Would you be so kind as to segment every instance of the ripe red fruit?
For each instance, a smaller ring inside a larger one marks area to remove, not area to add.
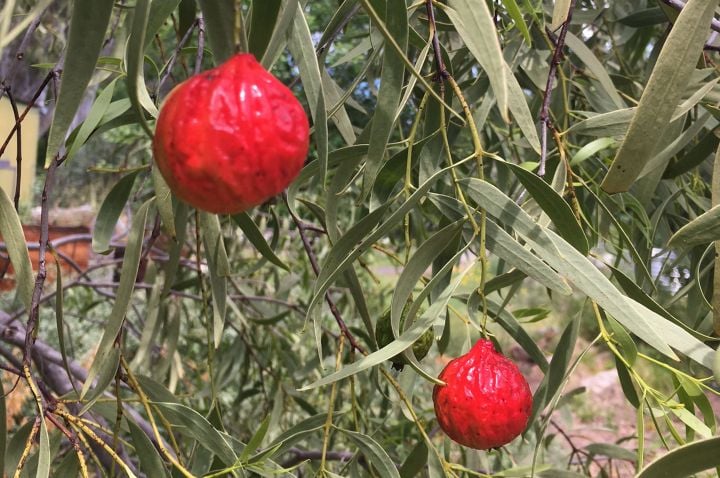
[[[510,442],[525,429],[532,409],[532,397],[529,385],[514,363],[495,350],[492,342],[481,338],[468,353],[451,361],[440,374],[439,378],[445,382],[445,386],[436,385],[433,394],[435,412],[441,427],[451,439],[464,446],[482,450],[500,447]]]
[[[288,88],[268,72],[249,54],[238,54],[219,66],[194,76],[180,84],[167,96],[158,118],[153,145],[155,161],[167,183],[176,196],[195,207],[214,213],[238,213],[260,204],[285,189],[299,173],[307,156],[309,144],[309,125],[303,107]]]

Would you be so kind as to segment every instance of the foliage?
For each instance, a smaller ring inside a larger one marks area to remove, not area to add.
[[[720,268],[715,267],[720,177],[717,53],[715,0],[639,2],[449,0],[433,2],[362,0],[297,2],[293,0],[74,0],[72,8],[6,0],[0,19],[0,45],[5,53],[32,51],[32,67],[20,57],[1,73],[3,94],[11,98],[18,70],[39,68],[48,74],[39,89],[56,106],[47,139],[42,210],[77,193],[62,181],[64,170],[103,194],[91,241],[100,258],[87,274],[45,282],[48,265],[41,262],[34,277],[13,198],[0,194],[0,229],[18,282],[15,302],[0,316],[3,368],[29,388],[26,421],[1,433],[5,472],[19,476],[87,476],[99,470],[111,476],[232,476],[316,473],[327,476],[569,476],[618,473],[618,461],[639,473],[657,454],[647,445],[658,441],[669,454],[641,473],[651,477],[668,465],[681,474],[719,465],[707,452],[717,446],[717,422],[711,401],[719,394],[712,374],[720,325]],[[223,217],[195,211],[173,198],[152,165],[150,142],[157,112],[171,87],[196,71],[219,63],[236,51],[250,51],[298,94],[312,121],[312,153],[299,177],[283,195],[247,213]],[[482,335],[519,347],[540,372],[530,424],[522,439],[490,453],[465,449],[444,438],[433,414],[431,392],[444,359],[464,352]],[[584,358],[600,350],[611,354],[626,401],[636,409],[638,426],[633,436],[579,447],[552,421],[580,391],[566,388]],[[70,22],[62,60],[36,43],[47,14]],[[387,307],[395,340],[378,350],[373,329]],[[429,329],[438,339],[422,364],[409,350]],[[552,346],[538,340],[536,324],[562,327]],[[409,364],[398,374],[386,362],[400,352]],[[116,233],[124,212],[131,211],[128,234]],[[567,439],[571,449],[558,454],[555,442]],[[91,91],[92,107],[82,109],[85,92]]]

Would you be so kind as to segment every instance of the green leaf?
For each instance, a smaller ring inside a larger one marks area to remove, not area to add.
[[[636,456],[634,452],[620,446],[608,443],[591,443],[585,447],[587,451],[593,455],[602,455],[610,458],[623,460],[632,462],[636,462]]]
[[[516,176],[542,209],[550,218],[561,236],[585,256],[590,248],[581,226],[575,217],[572,210],[565,200],[549,185],[538,176],[517,165],[510,163],[497,162],[499,164],[511,169]]]
[[[5,474],[8,476],[13,476],[21,457],[24,448],[33,426],[33,420],[29,420],[17,429],[8,443],[5,458]]]
[[[556,396],[560,391],[566,375],[571,364],[577,338],[579,327],[581,321],[579,316],[572,319],[565,329],[559,340],[549,366],[547,377],[544,400],[541,404],[540,410]],[[536,408],[535,402],[532,408]]]
[[[651,7],[637,11],[636,11],[624,17],[618,19],[618,22],[630,27],[637,28],[645,27],[669,22],[668,18],[660,7]]]
[[[231,57],[235,52],[234,24],[235,24],[235,0],[198,0],[199,5],[204,17],[209,44],[213,53],[215,65],[219,65]]]
[[[536,153],[540,154],[541,148],[535,121],[529,108],[525,94],[523,90],[510,67],[506,63],[506,76],[508,92],[508,106],[513,116],[513,120],[518,126],[524,135],[525,138]]]
[[[106,197],[101,206],[95,222],[92,241],[92,247],[95,252],[99,254],[107,254],[111,252],[110,243],[118,220],[128,200],[136,178],[140,170],[137,170],[124,176],[115,184]]]
[[[631,405],[637,409],[641,407],[640,401],[632,381],[632,378],[626,365],[616,356],[614,356],[615,364],[622,390],[626,398]]]
[[[444,311],[454,292],[466,276],[474,267],[467,268],[449,285],[432,305],[408,328],[395,340],[386,346],[329,375],[299,389],[301,391],[306,391],[333,383],[368,369],[389,359],[409,348],[429,327],[443,318]]]
[[[672,235],[668,242],[668,247],[683,249],[687,249],[693,246],[707,244],[720,239],[720,204],[712,208],[696,218],[681,228]]]
[[[510,122],[508,111],[508,70],[505,62],[492,15],[485,2],[478,2],[471,0],[450,0],[448,6],[443,9],[454,25],[470,51],[488,76],[501,115],[506,123]]]
[[[274,64],[285,47],[288,38],[287,33],[292,27],[298,5],[298,0],[282,0],[281,12],[280,16],[277,20],[271,37],[268,45],[262,58],[261,64],[268,70]]]
[[[552,231],[541,227],[511,199],[489,183],[476,179],[459,181],[469,185],[468,193],[482,205],[490,215],[501,219],[532,244],[538,255],[560,274],[594,300],[624,326],[657,350],[672,359],[678,359],[669,344],[699,363],[707,367],[711,366],[710,354],[712,350],[683,329],[620,293],[610,281],[589,260],[563,239]]]
[[[636,475],[636,478],[658,478],[665,477],[680,478],[689,476],[714,467],[720,466],[720,456],[717,452],[720,447],[720,436],[708,439],[694,442],[677,448],[657,459]]]
[[[709,438],[713,436],[713,433],[707,425],[687,409],[678,404],[674,406],[669,407],[670,411],[687,426],[696,432],[703,438]]]
[[[407,456],[401,467],[400,466],[399,474],[401,478],[413,478],[420,474],[427,464],[428,458],[428,447],[424,441],[418,441],[417,445],[412,450]]]
[[[638,354],[637,347],[635,343],[625,329],[615,320],[608,316],[607,321],[608,328],[611,333],[611,339],[616,343],[626,361],[631,367],[635,362]]]
[[[488,220],[486,224],[486,246],[491,252],[511,265],[517,268],[542,285],[563,295],[570,295],[572,290],[568,283],[543,261],[492,221]]]
[[[172,194],[170,189],[162,175],[157,167],[152,167],[152,182],[155,193],[156,205],[161,221],[162,228],[166,235],[172,239],[176,239],[175,219],[173,213]]]
[[[400,324],[402,312],[405,308],[417,283],[437,257],[458,237],[466,220],[464,219],[450,224],[434,234],[420,245],[415,253],[408,261],[397,281],[397,285],[393,293],[391,305],[391,330],[394,337],[401,336]],[[411,325],[419,307],[414,304],[407,312],[405,327]],[[408,350],[404,355],[407,360],[416,370],[421,368],[412,351]],[[427,372],[422,374],[427,376]],[[454,265],[454,257],[452,261]]]
[[[126,60],[128,92],[129,98],[138,117],[140,124],[151,139],[153,134],[145,118],[145,110],[153,117],[158,117],[158,110],[152,100],[145,84],[143,67],[145,58],[144,52],[146,44],[146,34],[151,4],[151,0],[138,0],[135,6],[131,30],[127,45]]]
[[[592,74],[598,81],[607,95],[618,110],[628,107],[618,92],[608,73],[606,68],[590,49],[586,46],[585,42],[571,33],[567,32],[565,39],[567,45],[589,69]]]
[[[536,341],[532,338],[521,324],[517,322],[514,315],[505,309],[502,305],[491,298],[486,298],[489,313],[495,320],[528,354],[538,366],[542,372],[547,373],[549,365],[543,352],[537,345]],[[480,296],[476,291],[472,294],[471,299],[475,299],[473,305],[468,300],[468,308],[472,310],[476,310],[482,305]]]
[[[135,454],[138,458],[140,463],[140,469],[145,472],[146,476],[161,478],[169,475],[156,448],[144,432],[136,425],[134,421],[126,417],[132,442],[135,449]]]
[[[250,24],[250,29],[248,37],[248,51],[254,55],[257,59],[262,59],[272,37],[274,29],[279,16],[282,0],[252,0],[252,12]]]
[[[227,286],[227,278],[230,274],[230,268],[219,219],[217,215],[204,212],[200,212],[200,225],[207,258],[212,292],[213,316],[212,334],[216,348],[219,347],[225,322],[226,314]]]
[[[79,414],[82,415],[92,408],[97,401],[103,394],[105,390],[114,380],[117,374],[120,363],[120,359],[121,353],[118,347],[113,346],[109,351],[105,352],[102,358],[96,358],[93,364],[94,372],[93,379],[96,380],[93,389],[87,391],[83,389],[80,394],[85,400],[82,408]],[[85,386],[89,389],[90,381],[86,381]]]
[[[689,0],[683,8],[667,38],[646,86],[623,142],[601,186],[606,192],[613,193],[627,191],[653,155],[656,147],[664,133],[701,54],[717,4],[716,0]]]
[[[94,102],[85,120],[81,125],[78,130],[67,153],[67,157],[66,161],[70,161],[76,154],[80,147],[84,145],[103,118],[111,102],[117,80],[113,80],[103,89]]]
[[[340,428],[336,429],[343,433],[353,442],[357,445],[360,450],[365,456],[367,461],[377,471],[379,476],[385,478],[400,478],[397,468],[383,447],[369,436],[356,432]]]
[[[267,434],[270,423],[271,416],[269,414],[261,423],[259,428],[255,432],[250,440],[243,450],[239,458],[240,461],[243,462],[247,461],[251,454],[255,452],[261,444]]]
[[[571,166],[575,166],[586,160],[600,151],[611,147],[615,145],[617,141],[613,138],[605,137],[603,138],[599,138],[588,143],[575,153],[570,162]]]
[[[252,457],[249,462],[255,462],[268,455],[268,450],[273,455],[279,455],[286,449],[302,441],[307,436],[323,427],[327,419],[327,414],[323,413],[312,416],[301,421],[276,437],[266,448]],[[335,413],[336,417],[340,413]]]
[[[408,44],[408,24],[407,11],[405,2],[385,2],[386,9],[384,17],[385,25],[400,48],[400,53],[386,46],[384,50],[382,69],[376,107],[372,117],[368,153],[363,176],[363,188],[361,198],[366,198],[372,189],[375,181],[385,159],[388,142],[392,132],[403,87],[404,65],[399,56],[405,56]]]
[[[552,21],[549,27],[551,31],[556,32],[566,20],[568,15],[569,10],[571,6],[571,0],[556,0],[554,3],[554,7],[552,13]]]
[[[215,428],[208,420],[193,409],[184,405],[178,403],[164,402],[154,402],[153,405],[160,409],[169,423],[175,426],[180,433],[196,441],[196,443],[214,454],[226,465],[232,465],[239,459],[233,450],[227,437]]]
[[[242,213],[231,216],[233,221],[238,225],[248,239],[258,251],[265,258],[270,262],[280,267],[285,270],[290,271],[289,267],[278,257],[267,242],[255,223],[247,213]]]
[[[122,265],[119,284],[114,304],[109,316],[93,362],[81,392],[81,399],[87,394],[91,385],[101,370],[108,371],[119,351],[114,345],[115,341],[124,321],[132,297],[141,255],[148,211],[155,199],[150,199],[139,208],[133,219],[125,251],[124,259]],[[85,409],[87,410],[91,404],[86,404]]]
[[[522,34],[524,39],[528,46],[532,46],[532,40],[530,34],[529,29],[524,19],[521,11],[516,1],[517,0],[504,0],[502,2],[505,6],[509,15],[512,19],[515,24]]]
[[[314,47],[311,33],[302,8],[296,9],[288,46],[295,61],[298,66],[303,86],[303,91],[306,95],[313,120],[315,143],[320,169],[320,175],[324,188],[328,166],[328,137],[327,114],[322,80],[321,69]]]
[[[65,58],[60,86],[60,90],[56,103],[48,137],[45,164],[47,168],[52,159],[59,151],[63,143],[68,129],[74,118],[91,78],[104,41],[114,2],[110,0],[74,0]]]
[[[12,202],[3,188],[0,188],[0,235],[3,241],[15,273],[15,279],[17,286],[17,295],[27,310],[30,309],[34,285],[33,271],[21,222]]]
[[[372,246],[376,241],[382,237],[402,219],[427,193],[436,180],[452,168],[461,165],[463,160],[450,167],[444,168],[436,172],[415,190],[403,204],[385,219],[379,227],[370,232],[380,221],[384,212],[391,204],[393,200],[387,202],[370,213],[349,230],[345,234],[333,247],[328,255],[325,263],[321,269],[314,290],[314,295],[308,306],[307,319],[314,313],[314,309],[323,297],[333,280],[343,271],[361,254]],[[359,241],[361,243],[353,248]]]
[[[147,48],[163,25],[178,6],[181,0],[152,0],[146,27],[145,44],[143,49]],[[181,28],[181,35],[185,33]]]

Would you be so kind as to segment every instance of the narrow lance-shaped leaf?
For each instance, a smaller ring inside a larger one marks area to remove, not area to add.
[[[701,54],[717,4],[717,0],[689,0],[684,6],[665,43],[642,96],[625,138],[601,186],[606,192],[613,193],[627,191],[634,182],[652,155],[669,122]]]
[[[150,0],[138,0],[135,7],[131,31],[127,46],[126,55],[127,78],[129,98],[137,114],[141,126],[151,138],[153,134],[145,118],[145,110],[156,118],[158,114],[158,110],[152,100],[145,84],[143,67],[146,33],[151,4]]]
[[[486,2],[469,0],[449,0],[449,7],[444,9],[456,28],[470,51],[486,73],[497,101],[498,108],[504,121],[509,123],[508,106],[508,88],[507,69],[491,12],[488,8]]]
[[[60,90],[57,100],[48,139],[45,163],[47,167],[50,161],[59,151],[89,83],[102,47],[114,4],[113,0],[74,0],[67,49],[60,86]]]
[[[93,251],[100,254],[106,254],[110,252],[110,242],[117,222],[126,204],[137,176],[140,171],[137,170],[122,177],[113,187],[104,200],[97,215],[94,227],[92,242]]]
[[[116,350],[114,343],[121,328],[133,293],[142,250],[142,246],[148,212],[155,199],[150,199],[139,208],[133,220],[125,252],[117,294],[93,362],[81,393],[82,398],[89,390],[101,367],[108,362],[109,357]]]
[[[0,234],[15,272],[15,279],[17,286],[17,294],[26,309],[30,310],[31,299],[34,285],[34,281],[31,263],[25,238],[20,220],[12,202],[4,190],[0,187]]]
[[[403,82],[404,66],[397,54],[406,55],[408,39],[408,22],[405,1],[386,2],[385,23],[386,27],[401,49],[401,52],[396,52],[386,44],[384,51],[379,91],[376,106],[372,119],[368,153],[364,172],[362,198],[367,197],[373,186],[378,173],[384,161],[388,143],[393,127],[402,91]]]
[[[198,0],[205,21],[209,44],[213,53],[215,65],[219,65],[231,57],[234,52],[235,41],[233,32],[235,19],[235,0]]]
[[[320,68],[313,44],[312,37],[308,24],[302,9],[298,7],[295,11],[292,27],[289,33],[289,48],[299,68],[304,92],[307,97],[313,121],[313,126],[316,146],[320,168],[320,175],[324,184],[327,173],[328,151],[328,137],[327,114],[324,93]]]
[[[714,467],[720,466],[720,456],[717,452],[720,447],[720,436],[708,439],[694,442],[677,448],[662,456],[653,462],[636,475],[637,478],[680,477],[689,476]]]

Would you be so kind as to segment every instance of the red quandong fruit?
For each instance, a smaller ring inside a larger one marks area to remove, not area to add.
[[[162,106],[157,122],[153,145],[155,161],[167,183],[175,195],[196,208],[215,213],[238,213],[260,204],[283,191],[295,178],[303,166],[309,147],[309,123],[303,107],[288,88],[261,66],[251,54],[238,54],[216,68],[201,73],[186,80],[173,89]]]
[[[441,427],[452,440],[467,447],[483,450],[497,448],[507,444],[524,431],[532,409],[532,395],[527,382],[515,364],[494,349],[493,342],[481,338],[468,353],[453,360],[444,368],[439,377],[446,385],[436,385],[433,394],[435,412]]]

